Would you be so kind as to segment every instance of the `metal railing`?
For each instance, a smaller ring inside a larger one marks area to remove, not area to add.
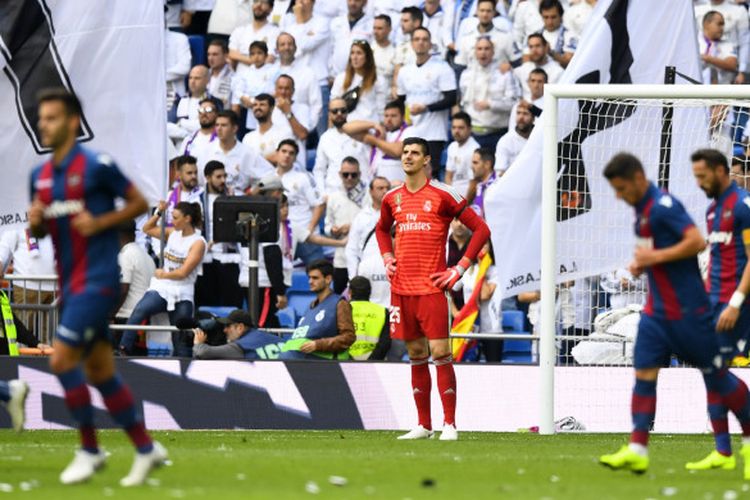
[[[56,275],[28,275],[6,274],[3,278],[11,283],[12,289],[10,297],[12,310],[30,331],[36,335],[40,342],[50,344],[58,323],[58,309],[59,299],[58,280]],[[51,290],[49,286],[43,288],[44,284],[51,285]]]

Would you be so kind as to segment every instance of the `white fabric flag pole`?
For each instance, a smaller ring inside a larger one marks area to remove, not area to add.
[[[603,192],[614,197],[602,187],[601,170],[608,159],[601,155],[602,148],[594,147],[623,132],[621,124],[637,130],[638,111],[635,107],[621,106],[604,115],[612,119],[588,122],[579,101],[559,100],[558,116],[579,118],[566,120],[569,125],[558,129],[557,137],[545,137],[547,117],[543,114],[524,149],[505,175],[489,188],[485,201],[497,263],[497,276],[502,296],[512,296],[525,291],[542,290],[540,361],[542,382],[540,433],[551,433],[553,420],[552,375],[556,359],[555,344],[555,284],[619,267],[618,253],[608,251],[607,244],[620,244],[633,236],[629,234],[609,234],[608,229],[629,232],[629,224],[607,224],[608,219],[614,216],[626,221],[633,215],[624,207],[615,214],[601,209]],[[592,14],[575,55],[559,83],[609,84],[663,83],[666,66],[674,66],[681,72],[696,79],[699,75],[697,41],[691,0],[671,0],[660,2],[644,0],[600,0]],[[568,188],[586,194],[585,210],[557,217],[563,220],[542,221],[542,194],[558,203],[558,186],[565,182],[584,183]],[[558,178],[542,189],[542,156],[545,140],[553,145],[563,138],[566,146],[554,158],[546,158],[545,167],[559,172]],[[573,226],[602,229],[596,235],[596,241],[576,241],[557,238],[557,247],[549,247],[556,234],[568,234]],[[643,152],[645,164],[658,165],[659,132],[649,136],[633,153]],[[596,259],[580,258],[581,245],[601,247]],[[688,184],[675,176],[690,176],[689,171],[672,170],[672,182],[682,185]],[[545,265],[552,273],[542,272],[542,238],[547,244]],[[672,164],[684,162],[689,151],[681,151],[682,157],[672,151]],[[495,295],[492,308],[497,310],[500,294]],[[600,155],[592,157],[592,150]]]
[[[83,0],[50,1],[46,0],[4,0],[0,5],[0,106],[5,112],[0,114],[0,158],[6,182],[0,183],[0,230],[24,223],[29,201],[28,179],[31,169],[47,159],[47,153],[39,141],[36,129],[36,94],[45,87],[62,86],[72,90],[81,100],[84,111],[82,131],[78,138],[86,146],[112,156],[123,171],[153,203],[165,192],[166,144],[165,120],[164,31],[163,4],[152,0],[110,0],[105,4]]]

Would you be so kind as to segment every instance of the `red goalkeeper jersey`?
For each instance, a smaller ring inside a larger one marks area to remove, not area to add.
[[[432,180],[413,194],[403,185],[388,192],[383,199],[378,229],[381,234],[389,232],[395,221],[395,235],[394,252],[397,262],[397,269],[391,284],[392,292],[401,295],[423,295],[441,293],[440,289],[434,286],[429,278],[430,274],[446,270],[446,243],[450,223],[466,208],[466,201],[448,185]],[[381,244],[381,254],[391,250]]]

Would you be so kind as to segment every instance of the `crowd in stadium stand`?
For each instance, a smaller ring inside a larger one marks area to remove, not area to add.
[[[512,166],[544,108],[544,84],[558,81],[574,54],[596,0],[169,0],[165,1],[168,151],[174,182],[156,211],[138,222],[138,231],[124,227],[121,260],[124,298],[114,320],[139,325],[158,312],[166,312],[171,325],[203,308],[246,308],[248,249],[213,241],[213,203],[221,195],[266,195],[281,202],[281,225],[278,243],[260,245],[258,325],[239,312],[216,334],[186,330],[172,336],[174,354],[205,358],[276,358],[290,352],[320,359],[402,359],[404,344],[388,339],[389,286],[373,232],[384,193],[405,180],[399,159],[403,140],[417,135],[430,143],[431,176],[453,186],[483,218],[485,190]],[[744,83],[750,65],[750,35],[746,2],[731,0],[694,1],[702,84]],[[643,302],[645,285],[622,269],[562,285],[558,292],[560,322],[565,333],[589,335],[597,312]],[[22,232],[4,234],[0,247],[2,264],[13,262],[17,274],[54,274],[51,247],[47,241],[30,242]],[[255,328],[297,327],[319,309],[335,316],[312,346],[284,350],[284,342]],[[532,329],[538,315],[538,292],[503,300],[503,311],[523,310],[522,332]],[[478,331],[488,332],[489,303],[497,287],[491,268],[481,286]],[[449,266],[457,263],[471,234],[455,221],[446,251]],[[747,169],[744,145],[748,137],[726,137],[734,146],[732,174],[745,186]],[[453,293],[452,313],[458,314],[475,287],[476,268],[462,277],[463,291]],[[14,302],[51,303],[52,291],[15,288]],[[485,341],[476,356],[491,362],[504,360],[501,341]],[[127,331],[118,342],[123,354],[155,352],[139,350],[139,337]],[[315,291],[321,280],[325,287],[352,300],[346,306],[326,305],[328,296]],[[168,260],[158,269],[161,217],[165,222]],[[352,316],[374,318],[372,331],[353,333]],[[717,120],[739,121],[748,118],[717,109]]]

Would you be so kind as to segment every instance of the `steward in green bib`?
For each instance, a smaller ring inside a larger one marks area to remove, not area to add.
[[[349,286],[351,294],[351,303],[356,340],[349,349],[349,355],[356,360],[384,360],[391,344],[389,328],[389,317],[387,308],[369,301],[371,293],[371,285],[367,277],[357,276],[350,280]]]
[[[0,355],[4,355],[19,356],[19,343],[29,347],[49,347],[40,343],[36,336],[30,332],[11,310],[10,301],[6,293],[0,290],[0,308],[2,316],[2,326],[0,329]]]
[[[333,278],[333,265],[325,260],[317,260],[310,263],[307,267],[308,280],[311,291],[316,294],[316,298],[302,316],[291,338],[283,346],[279,359],[283,360],[300,359],[324,360],[349,359],[348,349],[355,340],[354,328],[352,320],[352,309],[349,303],[331,290],[331,285]]]

